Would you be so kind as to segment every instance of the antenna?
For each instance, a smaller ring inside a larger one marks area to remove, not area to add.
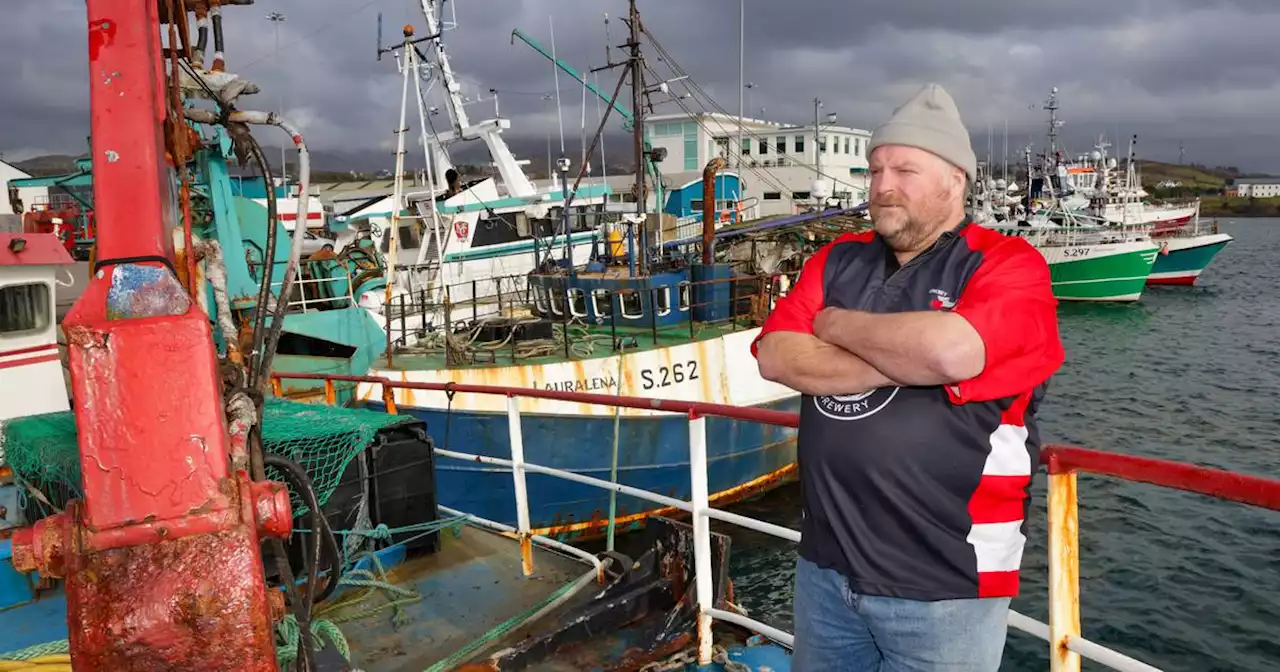
[[[382,21],[383,17],[382,12],[378,12],[377,17],[377,49],[376,56],[378,61],[381,61],[383,52],[382,41]]]

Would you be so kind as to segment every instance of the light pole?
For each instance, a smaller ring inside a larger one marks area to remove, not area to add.
[[[280,70],[280,26],[286,20],[286,16],[280,12],[272,12],[267,15],[267,19],[274,24],[275,54],[277,69]],[[286,161],[286,145],[282,142],[281,151],[281,162],[280,166],[282,187],[287,180]],[[284,107],[283,102],[283,77],[279,91],[278,114],[283,116]]]
[[[745,94],[744,81],[744,60],[745,50],[744,46],[745,30],[745,0],[740,0],[740,17],[739,52],[739,103],[737,148],[733,154],[735,158],[734,167],[740,169],[743,149],[744,133],[743,115],[745,110],[744,103]]]
[[[825,205],[824,201],[831,194],[825,191],[826,183],[823,179],[821,164],[822,145],[821,140],[821,125],[819,117],[819,111],[823,104],[820,98],[814,97],[814,125],[815,179],[811,189],[811,195],[820,206]],[[836,123],[837,114],[833,112],[827,114],[827,121],[828,125]]]

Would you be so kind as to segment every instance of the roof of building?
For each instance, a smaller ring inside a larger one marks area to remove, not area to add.
[[[75,263],[69,252],[54,233],[0,233],[0,266],[69,265]]]
[[[699,112],[694,114],[684,113],[675,113],[645,116],[645,123],[661,123],[688,119],[693,118],[701,120],[708,119],[731,123],[733,129],[724,128],[735,133],[739,116],[715,112]],[[811,130],[815,127],[811,124],[795,124],[743,117],[744,125],[762,126],[767,127],[771,130],[786,131]],[[829,131],[844,133],[870,135],[871,131],[853,127],[822,123],[822,129]],[[762,133],[760,129],[751,129]]]
[[[314,184],[311,189],[312,193],[324,203],[330,204],[335,201],[358,200],[392,194],[394,187],[394,179],[389,179],[359,180]]]
[[[1233,186],[1251,185],[1272,185],[1270,184],[1280,185],[1280,177],[1251,177],[1249,178],[1236,178],[1232,183]]]

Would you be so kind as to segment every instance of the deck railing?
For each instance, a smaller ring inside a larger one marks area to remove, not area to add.
[[[743,615],[715,608],[712,594],[710,520],[731,523],[794,542],[801,540],[799,531],[710,507],[709,503],[705,417],[719,417],[798,429],[799,414],[718,404],[603,394],[449,383],[401,382],[379,377],[291,374],[274,374],[275,392],[280,395],[280,378],[324,380],[327,403],[334,403],[334,381],[377,385],[389,414],[398,412],[393,393],[400,389],[506,396],[511,455],[510,460],[435,448],[438,455],[510,468],[512,473],[523,567],[526,575],[533,573],[532,544],[550,542],[563,549],[564,545],[532,534],[525,481],[527,473],[538,473],[610,490],[691,513],[694,530],[698,652],[700,665],[712,663],[711,622],[716,619],[734,623],[792,648],[793,635]],[[1124,672],[1155,672],[1159,669],[1081,636],[1077,474],[1083,472],[1185,491],[1273,510],[1280,510],[1280,480],[1162,460],[1052,444],[1041,450],[1041,461],[1048,469],[1048,518],[1049,620],[1047,624],[1011,610],[1008,625],[1049,642],[1050,672],[1079,672],[1082,657]],[[688,418],[691,499],[687,501],[612,482],[526,461],[518,399],[522,397],[685,414]],[[468,515],[477,522],[510,532],[510,527]]]
[[[555,354],[542,347],[526,350],[515,337],[493,342],[472,341],[489,321],[538,319],[528,312],[533,307],[550,322],[559,326],[560,335],[553,339],[566,360],[595,351],[601,344],[612,353],[638,348],[644,338],[656,343],[662,338],[695,340],[701,327],[714,324],[731,331],[755,327],[795,281],[800,271],[782,271],[773,274],[739,275],[729,278],[681,282],[677,285],[616,290],[599,288],[589,293],[579,288],[560,288],[558,292],[527,284],[528,276],[504,276],[453,284],[443,289],[444,302],[432,301],[430,290],[396,294],[383,310],[389,350],[393,357],[402,350],[423,349],[423,342],[442,350],[446,333],[465,344],[447,360],[451,364],[514,364],[535,354]],[[704,289],[708,294],[725,286],[725,295],[698,300]],[[690,317],[714,306],[716,310],[695,321]],[[670,320],[671,313],[682,319]]]

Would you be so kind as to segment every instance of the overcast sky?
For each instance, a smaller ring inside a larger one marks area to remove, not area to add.
[[[1063,131],[1072,151],[1087,151],[1103,131],[1122,154],[1129,135],[1138,134],[1140,156],[1177,162],[1180,141],[1188,162],[1237,165],[1249,171],[1280,170],[1280,0],[745,0],[747,113],[797,124],[812,118],[815,95],[843,124],[871,129],[927,80],[942,83],[956,98],[980,156],[987,154],[987,127],[994,128],[996,156],[1001,153],[1006,122],[1011,154],[1029,140],[1043,148],[1046,123],[1042,104],[1051,86],[1059,87]],[[376,16],[384,14],[384,40],[396,39],[405,21],[424,31],[417,0],[258,0],[254,6],[225,8],[229,67],[265,86],[254,107],[275,108],[278,95],[315,150],[353,152],[388,149],[398,113],[400,81],[393,60],[375,61]],[[613,44],[624,41],[625,0],[453,0],[459,28],[444,35],[452,60],[469,93],[498,89],[502,115],[513,119],[512,136],[543,139],[548,131],[558,134],[555,111],[541,96],[555,91],[551,64],[509,35],[516,26],[549,45],[552,19],[558,56],[581,68],[603,65],[605,54],[604,14],[608,11]],[[82,153],[89,130],[84,0],[3,0],[0,14],[0,149],[9,160],[49,153]],[[645,23],[671,55],[728,111],[738,110],[738,0],[639,0]],[[581,87],[562,74],[560,81],[565,134],[577,138],[581,123]],[[269,11],[285,13],[278,61]],[[478,103],[472,115],[492,117],[492,102]],[[588,99],[588,128],[596,123],[595,101]],[[601,87],[612,85],[615,75],[601,72]],[[669,102],[660,111],[680,111]]]

